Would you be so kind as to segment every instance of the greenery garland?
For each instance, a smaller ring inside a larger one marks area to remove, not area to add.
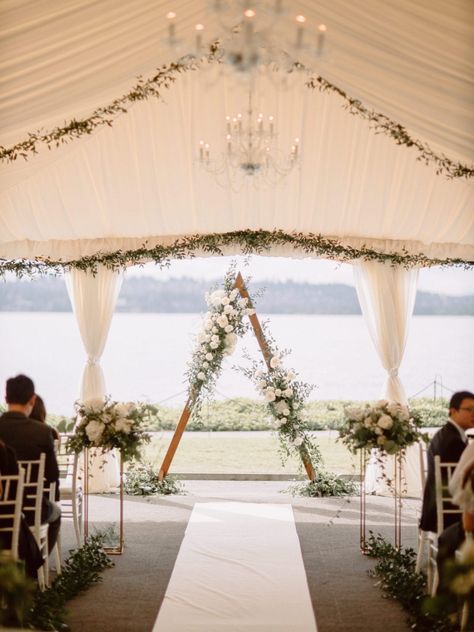
[[[410,136],[406,128],[395,122],[385,115],[368,109],[360,100],[351,97],[341,89],[320,76],[309,78],[306,84],[308,88],[317,89],[323,92],[331,92],[341,97],[345,102],[344,108],[352,114],[370,122],[377,133],[382,133],[394,139],[396,144],[416,148],[419,153],[417,160],[424,161],[427,166],[432,161],[436,166],[436,174],[444,174],[450,179],[463,177],[470,178],[474,176],[474,168],[457,161],[452,160],[443,154],[438,154],[431,149],[428,144]]]
[[[415,572],[416,554],[412,548],[397,549],[379,534],[375,535],[371,532],[367,543],[366,554],[377,559],[376,567],[370,573],[380,579],[380,587],[387,596],[397,600],[407,613],[410,627],[420,632],[455,632],[456,628],[445,614],[437,616],[426,612],[425,603],[427,599],[426,592],[426,575]]]
[[[406,268],[434,266],[459,266],[467,269],[474,266],[474,261],[465,261],[459,258],[448,258],[444,259],[430,258],[421,253],[410,254],[404,247],[400,252],[382,252],[364,245],[359,248],[344,245],[338,240],[311,233],[290,233],[283,230],[241,230],[229,232],[187,236],[177,239],[170,245],[162,245],[148,246],[146,241],[141,247],[135,249],[100,252],[69,261],[51,259],[47,257],[35,260],[19,259],[0,259],[0,277],[8,273],[13,273],[18,277],[32,277],[38,274],[60,274],[75,269],[96,274],[100,265],[112,270],[124,269],[129,265],[142,265],[151,261],[163,267],[168,266],[172,260],[197,257],[201,254],[216,256],[224,256],[229,248],[237,249],[244,254],[265,254],[275,247],[290,246],[310,257],[323,257],[343,262],[351,262],[358,259],[366,261],[376,261]]]
[[[28,133],[28,138],[8,148],[0,146],[0,161],[15,161],[20,156],[27,160],[29,155],[38,153],[38,146],[44,144],[50,149],[86,134],[91,134],[97,127],[105,125],[112,126],[116,116],[128,112],[127,107],[138,101],[143,101],[152,97],[160,98],[163,90],[168,89],[182,72],[199,69],[203,62],[212,63],[223,63],[225,51],[218,39],[209,46],[209,52],[200,58],[190,55],[182,57],[175,62],[160,66],[152,77],[145,79],[138,77],[136,85],[127,93],[106,106],[97,108],[88,118],[72,119],[62,127],[57,127],[50,131],[39,130]],[[419,153],[418,160],[424,160],[425,164],[432,162],[437,166],[436,174],[444,173],[448,178],[473,177],[474,168],[450,159],[443,154],[436,154],[428,144],[413,138],[403,126],[393,121],[385,115],[366,108],[360,100],[352,98],[345,92],[321,76],[313,77],[304,84],[309,88],[334,93],[345,101],[345,107],[350,113],[370,122],[378,132],[393,138],[398,145],[416,148]],[[285,72],[302,71],[308,73],[309,69],[299,62],[295,62]]]

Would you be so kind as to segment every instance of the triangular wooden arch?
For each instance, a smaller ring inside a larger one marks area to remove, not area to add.
[[[191,393],[185,405],[159,472],[159,479],[163,480],[168,473],[170,467],[184,431],[191,415],[195,400],[195,395]],[[270,364],[271,354],[256,313],[249,315],[250,321],[265,362],[269,370]],[[248,299],[248,303],[249,307],[253,307],[250,297],[240,272],[238,271],[233,288],[237,289],[242,297]],[[314,469],[309,455],[304,447],[300,452],[304,467],[310,480],[314,480],[315,476]]]

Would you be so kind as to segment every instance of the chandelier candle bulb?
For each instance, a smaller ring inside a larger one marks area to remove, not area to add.
[[[226,128],[227,134],[230,134],[231,132],[231,120],[230,116],[226,116]]]
[[[202,139],[199,143],[199,158],[200,162],[203,162],[204,156],[204,142]]]
[[[297,49],[303,48],[302,47],[303,43],[303,39],[304,29],[303,25],[306,21],[306,18],[302,15],[298,15],[296,18],[297,23],[296,44],[295,44]]]
[[[227,134],[226,138],[227,140],[227,148],[228,154],[231,154],[232,150],[232,138],[230,134]]]
[[[210,145],[206,143],[205,146],[205,158],[207,163],[209,163],[210,157]]]
[[[274,118],[273,116],[269,116],[269,117],[270,135],[273,136],[274,132]]]
[[[202,31],[204,30],[204,26],[201,24],[196,24],[195,28],[196,32],[196,51],[199,52],[202,46]]]
[[[175,36],[175,23],[174,21],[176,17],[176,13],[174,12],[170,12],[167,14],[168,24],[168,32],[170,43],[174,42]]]
[[[325,33],[327,29],[326,25],[322,24],[321,23],[318,27],[317,48],[317,54],[318,56],[322,55],[324,46],[325,37]]]

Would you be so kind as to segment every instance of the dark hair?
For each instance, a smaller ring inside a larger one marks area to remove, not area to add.
[[[474,394],[468,391],[461,391],[453,394],[450,401],[449,405],[449,409],[459,410],[461,406],[463,400],[467,398],[474,399]]]
[[[44,402],[42,398],[38,395],[36,395],[35,403],[29,417],[33,419],[38,421],[45,422],[47,414]]]
[[[6,383],[6,400],[8,404],[18,404],[23,405],[27,404],[34,394],[34,382],[28,377],[19,373],[19,375],[8,379]]]

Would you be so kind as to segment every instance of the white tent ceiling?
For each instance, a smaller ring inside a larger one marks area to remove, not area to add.
[[[104,251],[170,243],[182,236],[256,229],[321,234],[357,248],[365,244],[382,252],[405,250],[433,257],[474,260],[473,181],[436,174],[437,165],[420,163],[416,149],[399,146],[390,137],[374,133],[367,122],[345,110],[340,96],[307,89],[301,76],[286,90],[279,90],[273,82],[261,77],[255,90],[259,110],[275,114],[281,146],[288,146],[294,136],[302,137],[302,166],[275,186],[257,190],[250,184],[237,191],[217,185],[214,177],[202,171],[196,161],[197,141],[203,136],[217,148],[224,132],[224,116],[245,109],[246,93],[241,84],[212,70],[183,73],[161,99],[137,103],[117,119],[112,128],[104,127],[60,147],[2,166],[0,202],[0,258],[45,257],[69,259]],[[196,22],[203,22],[213,32],[205,0],[128,0],[4,0],[0,5],[1,71],[0,142],[5,148],[24,139],[29,131],[58,126],[74,117],[85,116],[131,89],[138,75],[151,76],[156,67],[177,57],[163,45],[167,26],[164,16],[173,8],[177,13],[180,32],[186,37]],[[304,13],[310,28],[321,22],[327,23],[331,57],[318,68],[321,75],[366,105],[405,126],[411,135],[454,160],[470,164],[473,156],[473,58],[469,48],[473,39],[473,10],[469,0],[323,0],[316,2],[291,1],[291,14]]]

